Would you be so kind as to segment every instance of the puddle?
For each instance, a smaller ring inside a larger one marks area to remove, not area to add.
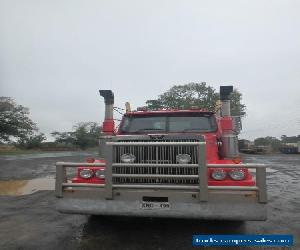
[[[269,173],[275,173],[279,171],[279,170],[274,169],[270,168],[266,168],[266,172]]]
[[[87,152],[75,151],[66,151],[62,152],[46,152],[44,153],[42,152],[30,154],[10,155],[2,155],[1,154],[0,159],[13,161],[14,160],[29,160],[43,158],[54,158],[63,157],[82,156],[93,156],[96,154],[97,156],[97,152],[93,152],[85,151]]]
[[[54,190],[55,183],[55,179],[53,178],[36,178],[38,179],[26,180],[18,180],[0,181],[0,195],[8,195],[15,196],[26,195],[34,193],[41,190]]]

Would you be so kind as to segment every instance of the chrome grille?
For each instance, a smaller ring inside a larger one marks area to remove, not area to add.
[[[114,151],[113,160],[114,163],[121,163],[120,156],[127,153],[135,155],[136,159],[135,163],[143,163],[164,164],[176,164],[176,156],[179,154],[189,154],[191,157],[191,164],[197,164],[198,161],[197,148],[196,146],[131,146],[125,145],[127,146],[117,146]],[[178,140],[175,142],[197,142],[197,140]],[[169,143],[173,141],[168,140]],[[165,140],[161,142],[166,142]]]
[[[163,146],[159,145],[151,146],[139,146],[123,145],[121,146],[115,146],[113,153],[113,163],[122,163],[120,159],[122,154],[126,154],[127,153],[135,155],[136,159],[135,163],[149,164],[151,166],[133,166],[129,164],[125,166],[113,166],[113,174],[132,174],[151,175],[145,178],[123,177],[113,177],[113,183],[118,184],[194,184],[194,185],[199,183],[198,179],[188,178],[159,178],[152,176],[155,175],[198,175],[198,168],[194,166],[177,167],[164,165],[159,167],[160,164],[176,164],[176,156],[179,154],[189,154],[191,157],[191,164],[198,164],[198,148],[194,145],[173,145]],[[174,142],[197,142],[197,140],[177,140]],[[170,143],[170,140],[166,141]],[[151,164],[156,164],[152,166]]]
[[[149,167],[119,166],[116,167],[113,167],[113,173],[120,174],[138,174],[153,175],[157,174],[162,175],[198,175],[198,167],[159,167],[153,166]],[[113,177],[113,183],[118,184],[126,183],[126,184],[130,183],[135,184],[148,184],[146,183],[153,184],[155,183],[160,184],[197,184],[199,183],[198,179],[179,179],[157,178],[153,177],[149,178],[145,178],[123,177]]]

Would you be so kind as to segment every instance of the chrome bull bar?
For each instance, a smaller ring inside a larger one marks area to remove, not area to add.
[[[99,188],[104,189],[105,193],[106,199],[113,199],[113,189],[136,189],[181,190],[189,190],[199,192],[200,201],[204,202],[208,201],[208,190],[221,190],[244,191],[256,191],[258,195],[258,201],[261,203],[267,203],[266,180],[266,164],[206,164],[206,149],[205,142],[107,142],[105,154],[106,163],[85,163],[63,162],[56,162],[56,184],[55,189],[57,197],[63,197],[63,190],[68,187]],[[113,151],[115,146],[125,146],[123,145],[138,146],[167,146],[171,145],[184,146],[198,146],[198,164],[165,164],[143,163],[133,163],[129,164],[113,162]],[[256,186],[208,186],[207,172],[207,168],[251,168],[256,170]],[[112,172],[113,167],[129,166],[143,167],[155,166],[164,167],[198,167],[198,175],[166,175],[162,174],[158,175],[132,174],[116,174]],[[66,175],[66,168],[79,166],[106,166],[105,180],[105,184],[73,183],[68,182]],[[182,179],[186,178],[199,180],[199,184],[195,185],[172,185],[150,184],[113,184],[113,177],[155,178]]]

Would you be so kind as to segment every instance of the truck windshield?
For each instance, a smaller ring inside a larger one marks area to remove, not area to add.
[[[216,123],[214,115],[209,113],[192,113],[188,114],[169,114],[166,116],[165,114],[145,115],[139,115],[125,116],[125,117],[119,131],[126,133],[142,133],[151,131],[158,132],[211,132],[216,131]]]

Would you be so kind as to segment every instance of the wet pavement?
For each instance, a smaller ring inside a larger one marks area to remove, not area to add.
[[[55,163],[58,161],[77,161],[75,162],[83,161],[89,157],[97,157],[97,152],[87,152],[77,151],[75,152],[59,152],[41,153],[18,155],[0,156],[0,180],[27,180],[51,176],[55,176]]]
[[[269,201],[268,206],[268,220],[264,222],[232,222],[168,219],[137,218],[102,216],[66,215],[58,213],[55,209],[55,199],[53,191],[44,191],[54,185],[53,179],[55,172],[55,161],[84,161],[85,157],[97,156],[93,153],[79,152],[63,152],[61,153],[47,153],[39,155],[5,156],[0,156],[0,249],[133,249],[194,249],[191,245],[192,234],[293,234],[295,243],[293,249],[300,249],[300,155],[244,155],[245,162],[256,162],[269,164],[272,168],[267,170],[267,177]],[[254,248],[258,249],[273,249],[271,248]]]

